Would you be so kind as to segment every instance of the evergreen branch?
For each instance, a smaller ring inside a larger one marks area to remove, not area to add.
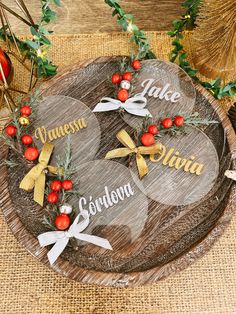
[[[104,0],[107,5],[114,9],[111,15],[117,18],[117,23],[122,27],[123,31],[132,33],[131,40],[131,42],[134,42],[138,47],[138,52],[137,56],[133,57],[134,58],[139,60],[146,59],[155,59],[156,57],[154,53],[151,50],[149,42],[145,35],[144,31],[140,30],[138,26],[134,23],[134,16],[131,14],[126,13],[120,5],[118,0]]]
[[[171,52],[169,57],[171,62],[177,62],[182,69],[196,82],[200,84],[208,90],[215,98],[220,99],[223,97],[228,97],[236,95],[236,81],[231,81],[226,84],[222,84],[222,79],[218,78],[210,82],[200,80],[197,76],[198,70],[192,68],[187,60],[187,54],[181,42],[183,38],[182,32],[186,29],[191,29],[195,27],[195,23],[198,12],[199,7],[202,3],[202,0],[187,0],[182,3],[182,6],[186,8],[186,12],[181,19],[173,21],[173,26],[172,30],[167,33],[170,37],[174,38],[172,42],[172,46],[174,47]]]

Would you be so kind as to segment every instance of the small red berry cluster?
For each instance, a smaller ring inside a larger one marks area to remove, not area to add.
[[[125,102],[129,97],[129,90],[131,86],[131,81],[133,77],[131,71],[127,71],[122,74],[118,73],[113,74],[111,79],[113,84],[118,85],[119,83],[119,89],[117,94],[117,98],[122,102]],[[139,60],[133,60],[131,64],[132,68],[134,71],[138,71],[140,68],[141,64]]]
[[[30,106],[26,105],[25,105],[20,108],[20,116],[19,121],[22,126],[27,126],[29,123],[29,117],[32,113],[32,110]],[[24,152],[24,155],[27,160],[32,161],[36,160],[39,156],[39,152],[37,148],[35,147],[27,147]],[[6,134],[11,137],[15,137],[17,134],[17,128],[14,124],[9,124],[5,129]],[[29,134],[24,134],[21,138],[21,140],[22,144],[28,146],[32,144],[33,143],[33,139],[31,135]]]
[[[73,184],[72,180],[66,179],[67,180],[59,181],[61,180],[56,180],[52,181],[50,187],[52,191],[48,195],[47,199],[50,204],[54,204],[58,202],[59,198],[59,193],[62,189],[66,191],[68,191],[72,189],[73,188]],[[60,211],[61,213],[56,217],[55,221],[55,225],[58,230],[67,230],[70,225],[70,217],[69,215],[72,211],[72,207],[69,205],[64,205],[60,207]]]
[[[140,139],[142,144],[145,146],[150,146],[154,144],[155,142],[155,134],[156,136],[159,130],[158,126],[155,124],[150,124],[147,128],[147,132],[142,134]],[[173,120],[170,118],[165,118],[161,120],[161,124],[160,129],[162,128],[165,129],[169,129],[173,126],[178,127],[182,127],[184,124],[184,117],[179,115],[177,116],[175,116]]]

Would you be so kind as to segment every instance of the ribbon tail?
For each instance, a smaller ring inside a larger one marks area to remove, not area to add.
[[[139,174],[140,178],[143,178],[148,172],[148,167],[145,160],[143,156],[139,154],[136,154],[136,161]]]
[[[57,259],[59,257],[66,247],[69,241],[69,238],[65,237],[64,238],[57,240],[57,241],[52,248],[47,254],[50,265],[52,265]]]
[[[34,201],[40,205],[43,206],[44,200],[44,192],[46,180],[46,176],[44,172],[42,172],[39,176],[37,180],[35,181],[34,196]]]
[[[108,240],[97,236],[85,234],[80,233],[73,236],[76,238],[76,239],[88,242],[100,247],[105,248],[103,249],[113,250],[111,245],[109,241]]]
[[[147,116],[152,117],[152,116],[148,109],[142,108],[125,108],[125,110],[129,113],[133,115],[144,117]]]
[[[35,181],[33,177],[35,171],[35,167],[34,166],[22,180],[19,187],[24,190],[28,192],[32,191],[35,185]]]

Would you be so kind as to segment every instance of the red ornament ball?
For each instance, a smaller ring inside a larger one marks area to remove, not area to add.
[[[25,158],[30,161],[33,161],[37,159],[39,155],[39,152],[37,148],[32,147],[28,147],[28,149],[27,147],[24,153]]]
[[[50,186],[53,191],[56,192],[60,191],[62,186],[61,182],[58,180],[54,180],[53,182],[52,180],[51,186]]]
[[[9,136],[14,137],[16,135],[17,129],[14,125],[8,125],[5,129],[6,134]]]
[[[182,116],[177,116],[174,118],[174,122],[175,126],[179,127],[183,126],[184,122],[184,117]]]
[[[129,95],[128,91],[125,89],[120,89],[118,92],[117,97],[120,101],[124,102],[128,99]]]
[[[31,135],[27,134],[26,134],[22,136],[21,139],[22,143],[25,145],[31,145],[33,141],[33,139]]]
[[[134,70],[138,70],[140,68],[141,64],[142,63],[138,60],[133,60],[132,65],[132,66]]]
[[[158,133],[158,129],[157,125],[153,124],[151,125],[149,125],[148,129],[148,133],[150,133],[154,135]]]
[[[67,180],[69,179],[65,180],[62,182],[62,188],[65,190],[71,190],[73,186],[72,180]]]
[[[64,230],[68,229],[68,228],[70,225],[70,219],[68,215],[66,214],[61,214],[57,216],[55,220],[55,225],[58,230]]]
[[[30,116],[32,112],[32,110],[29,106],[25,105],[20,108],[20,112],[22,116]]]
[[[132,76],[131,72],[126,72],[122,75],[122,79],[124,80],[131,81],[132,80]]]
[[[11,66],[7,57],[6,53],[0,48],[0,62],[2,66],[3,71],[5,78],[8,78],[9,74],[10,74]],[[0,81],[3,81],[3,78],[1,72],[0,73]]]
[[[116,73],[117,74],[113,74],[112,77],[112,83],[115,84],[119,84],[121,80],[121,78],[120,74]]]
[[[149,133],[144,133],[141,137],[141,143],[145,146],[150,146],[154,144],[155,143],[155,139],[153,134]]]
[[[55,192],[50,192],[48,195],[47,199],[49,203],[53,204],[57,202],[59,198],[57,193]]]
[[[173,122],[172,121],[170,118],[166,118],[161,121],[163,122],[161,122],[163,127],[167,129],[172,127]]]

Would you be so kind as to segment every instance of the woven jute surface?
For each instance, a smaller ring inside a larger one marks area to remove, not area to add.
[[[84,285],[69,280],[55,273],[40,263],[18,244],[16,240],[9,230],[1,213],[0,222],[0,289],[1,293],[0,304],[0,313],[28,314],[41,313],[45,314],[76,313],[132,313],[181,314],[185,313],[196,314],[217,314],[236,313],[236,216],[232,221],[226,232],[207,255],[191,267],[175,276],[151,286],[123,289]],[[53,37],[53,47],[51,51],[51,59],[61,67],[87,59],[101,56],[118,55],[129,55],[133,47],[127,44],[128,34],[111,34],[57,36]],[[168,37],[163,33],[148,33],[154,51],[160,59],[168,60],[168,54],[171,48],[171,43]],[[14,62],[15,68],[15,87],[26,86],[28,76],[18,64]],[[185,44],[191,58],[191,47],[190,34],[186,34]],[[221,104],[226,108],[230,107],[230,103],[228,99]]]

